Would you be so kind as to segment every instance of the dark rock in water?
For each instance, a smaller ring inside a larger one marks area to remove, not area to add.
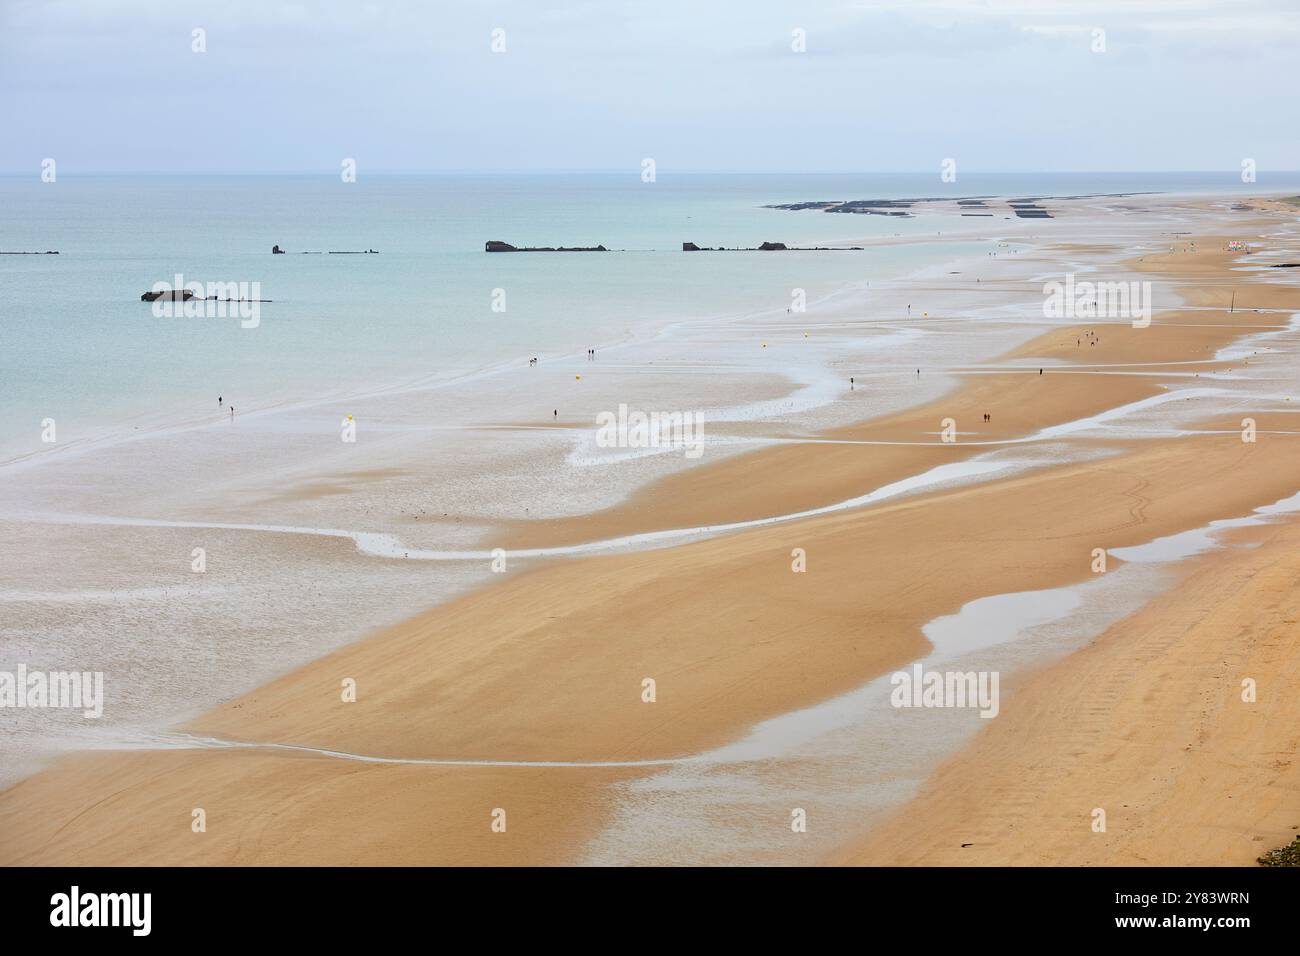
[[[1022,201],[1009,201],[1008,204],[1018,218],[1031,218],[1035,219],[1054,218],[1047,209],[1035,200],[1024,200]]]
[[[862,251],[863,247],[859,246],[845,247],[790,247],[780,242],[763,242],[759,247],[701,247],[692,242],[684,242],[682,246],[683,251],[724,252],[771,251]]]
[[[831,213],[864,214],[909,217],[913,215],[909,210],[915,203],[937,201],[933,199],[905,199],[901,200],[818,201],[770,205],[765,208],[801,211],[806,210],[818,210]]]
[[[1278,264],[1275,264],[1270,267],[1274,268],[1300,268],[1300,263],[1282,263]]]
[[[152,302],[159,300],[168,301],[189,301],[198,297],[188,289],[182,289],[180,290],[150,291],[142,294],[141,301]]]
[[[485,251],[490,252],[605,252],[609,250],[601,244],[595,247],[517,247],[505,242],[494,240],[485,242]]]
[[[59,251],[48,250],[42,253],[40,252],[34,252],[20,251],[16,252],[8,251],[0,251],[0,255],[58,255]]]
[[[278,244],[273,246],[272,251],[271,249],[272,254],[285,254],[283,249],[279,248]]]

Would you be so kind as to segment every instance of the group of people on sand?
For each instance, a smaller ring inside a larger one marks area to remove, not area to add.
[[[1090,345],[1094,346],[1099,343],[1100,339],[1098,334],[1090,330],[1085,330],[1082,339],[1078,338],[1076,340],[1076,347],[1081,346],[1082,340],[1087,338],[1090,342]]]

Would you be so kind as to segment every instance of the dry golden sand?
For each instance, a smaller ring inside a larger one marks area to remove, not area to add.
[[[1300,620],[1300,529],[1291,524],[1248,535],[1262,546],[1204,557],[1185,581],[1075,655],[1013,686],[1001,718],[930,780],[919,798],[834,862],[885,865],[1247,865],[1264,851],[1289,842],[1300,827],[1300,660],[1293,637]],[[1257,700],[1242,700],[1245,679],[1256,681]],[[1093,831],[1095,809],[1105,812],[1105,832]]]
[[[388,757],[596,760],[654,759],[687,754],[733,739],[756,721],[849,690],[926,652],[921,625],[983,595],[1057,586],[1088,578],[1091,549],[1120,547],[1248,511],[1294,492],[1300,445],[1285,439],[1247,444],[1232,434],[1104,446],[1113,457],[753,530],[661,551],[560,562],[515,575],[304,667],[201,718],[191,730],[228,739],[288,743]],[[1217,557],[1185,587],[1121,624],[1086,650],[1016,684],[996,721],[892,822],[844,851],[848,862],[987,861],[1074,862],[1074,829],[1093,806],[1114,806],[1110,832],[1087,852],[1153,863],[1186,863],[1217,846],[1215,860],[1247,862],[1252,852],[1233,841],[1245,832],[1284,843],[1286,781],[1295,808],[1295,776],[1259,755],[1294,750],[1294,710],[1268,701],[1297,696],[1295,657],[1276,638],[1275,615],[1292,612],[1283,547],[1251,551],[1275,585],[1260,604],[1242,590],[1216,591]],[[442,767],[368,764],[288,751],[225,749],[70,756],[0,795],[0,863],[541,863],[573,861],[609,815],[609,782],[645,772],[634,768]],[[766,449],[664,481],[627,504],[586,518],[512,529],[511,548],[770,515],[828,504],[975,452],[956,446],[799,445]],[[838,437],[923,441],[945,416],[995,437],[1015,436],[1153,394],[1160,378],[1104,377],[1058,369],[971,375],[953,395],[925,407],[845,430]],[[1074,345],[1082,330],[1045,335],[1020,353],[1080,363],[1202,361],[1245,328],[1204,312],[1184,312],[1143,331],[1106,325],[1099,346]],[[1229,281],[1220,239],[1204,238],[1199,251],[1147,258],[1140,267],[1213,285]],[[1263,705],[1249,717],[1227,705],[1232,683],[1243,666],[1258,672]],[[1253,282],[1255,303],[1300,306],[1296,292]],[[971,833],[980,834],[982,858],[945,857]],[[492,834],[489,814],[498,806],[509,812],[508,833]],[[340,703],[340,680],[357,679],[358,703]],[[807,551],[809,573],[790,574],[791,549]],[[639,702],[645,675],[658,681],[658,703]],[[207,833],[190,832],[194,807],[207,811]],[[1282,416],[1257,415],[1261,429],[1288,427]],[[1164,841],[1182,820],[1196,839]],[[1231,836],[1193,846],[1206,826]],[[1208,683],[1212,658],[1233,662]],[[950,793],[944,775],[967,786]]]
[[[1012,685],[1014,703],[968,748],[945,764],[916,800],[830,862],[883,865],[1247,865],[1266,849],[1289,842],[1300,824],[1300,659],[1292,636],[1299,617],[1300,528],[1286,524],[1233,535],[1234,543],[1251,546],[1197,559],[1190,577],[1075,655]],[[1138,266],[1196,276],[1200,283],[1185,293],[1190,302],[1224,308],[1234,301],[1239,309],[1294,306],[1290,292],[1235,282],[1200,257],[1163,257]],[[1242,700],[1245,679],[1257,682],[1256,701]],[[1253,321],[1249,311],[1221,317],[1223,322]],[[1097,808],[1105,812],[1105,832],[1093,828]],[[1287,417],[1279,416],[1263,427],[1288,428]],[[1240,427],[1236,419],[1206,424],[1225,429]],[[1242,475],[1245,480],[1261,463],[1252,461]]]

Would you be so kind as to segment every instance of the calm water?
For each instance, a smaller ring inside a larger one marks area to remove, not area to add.
[[[0,256],[0,457],[40,449],[40,419],[58,420],[61,440],[209,415],[219,394],[244,409],[473,373],[487,367],[612,342],[655,320],[738,314],[788,303],[792,287],[806,288],[810,300],[850,283],[888,277],[935,254],[917,245],[859,253],[682,255],[679,244],[753,246],[765,240],[810,244],[896,234],[918,236],[934,227],[924,220],[769,210],[763,204],[820,199],[1004,194],[1051,195],[1120,191],[1275,190],[1300,185],[1300,175],[1246,187],[1228,174],[970,175],[951,185],[931,175],[701,175],[665,177],[652,185],[622,174],[365,176],[348,185],[335,176],[66,176],[51,185],[32,177],[0,177],[0,251],[60,251],[60,256]],[[189,282],[258,282],[264,299],[258,328],[242,329],[235,318],[156,318],[139,294],[179,273]],[[489,238],[524,245],[606,245],[618,255],[488,255],[482,249]],[[297,253],[371,249],[380,255],[301,255]],[[505,313],[491,310],[494,289],[505,290]],[[291,254],[270,256],[274,243]]]

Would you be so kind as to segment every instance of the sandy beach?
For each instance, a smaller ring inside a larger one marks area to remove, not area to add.
[[[1184,234],[1139,256],[1124,245],[1023,238],[1022,272],[999,293],[1039,307],[1042,281],[1086,262],[1099,273],[1150,279],[1179,299],[1143,328],[1113,318],[1064,321],[988,361],[892,374],[900,389],[942,373],[956,383],[949,391],[886,414],[815,430],[742,421],[727,432],[764,443],[664,474],[615,504],[543,520],[498,520],[474,544],[484,550],[564,549],[654,532],[738,526],[644,547],[534,560],[286,673],[173,730],[112,749],[67,754],[0,793],[0,864],[507,864],[761,862],[765,852],[792,862],[843,864],[1248,864],[1300,827],[1300,766],[1296,765],[1300,663],[1287,636],[1300,607],[1293,589],[1300,521],[1293,515],[1225,534],[1226,546],[1162,564],[1162,583],[1133,596],[1135,610],[1072,643],[1039,641],[974,659],[1003,674],[998,717],[927,730],[927,710],[899,717],[932,746],[906,766],[877,754],[870,808],[854,802],[828,756],[797,739],[741,760],[755,787],[727,815],[692,817],[656,790],[738,743],[764,722],[852,694],[931,653],[926,627],[988,597],[1073,588],[1126,570],[1119,554],[1096,573],[1095,550],[1121,551],[1251,513],[1297,494],[1296,394],[1278,397],[1267,372],[1254,392],[1240,384],[1252,368],[1287,366],[1294,357],[1259,344],[1238,358],[1222,352],[1252,336],[1287,330],[1300,289],[1269,270],[1245,272],[1231,239],[1296,256],[1295,209],[1264,200],[1238,212],[1203,198],[1149,202]],[[355,499],[405,472],[380,467],[283,493],[307,501]],[[291,547],[344,573],[357,548],[347,537],[302,538]],[[643,845],[626,841],[646,812],[687,821]],[[807,809],[808,833],[790,831],[794,807]],[[521,421],[521,426],[585,427],[577,414],[565,422]],[[1258,682],[1258,700],[1241,701],[1243,678]],[[1109,825],[1094,833],[1091,812],[1101,807]],[[956,441],[939,440],[945,419],[955,422]],[[492,829],[495,811],[506,811],[505,833]],[[1259,436],[1242,441],[1247,416]],[[201,807],[207,831],[190,826]]]

